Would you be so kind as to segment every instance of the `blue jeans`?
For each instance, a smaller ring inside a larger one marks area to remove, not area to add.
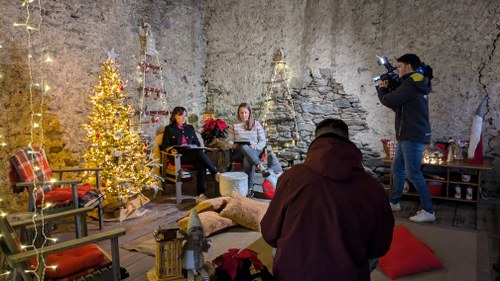
[[[248,175],[248,186],[249,190],[253,190],[254,182],[255,167],[261,163],[259,156],[262,152],[262,150],[256,150],[252,149],[249,145],[243,144],[245,145],[240,145],[233,151],[232,158],[233,161],[242,162],[243,164],[243,168],[244,172]]]
[[[400,202],[402,196],[405,179],[405,174],[409,180],[415,187],[420,197],[422,209],[429,213],[433,213],[432,203],[432,199],[421,169],[421,160],[424,147],[423,143],[412,141],[406,141],[398,141],[394,158],[391,167],[393,175],[393,182],[391,198],[391,203],[396,204]]]

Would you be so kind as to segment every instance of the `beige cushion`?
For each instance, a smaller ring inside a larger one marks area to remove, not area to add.
[[[229,201],[231,197],[218,197],[216,198],[208,199],[204,201],[201,202],[194,207],[198,213],[199,214],[206,211],[213,211],[217,212],[224,208]],[[187,211],[184,217],[189,217],[191,210],[190,210],[188,211]]]
[[[231,220],[227,218],[220,216],[217,212],[211,211],[206,211],[199,214],[199,216],[204,232],[205,238],[211,235],[219,232],[229,227],[236,226],[237,224]],[[187,226],[189,221],[189,217],[186,217],[178,221],[178,225],[182,230],[186,231]]]
[[[224,209],[220,213],[221,216],[229,219],[247,228],[260,232],[260,223],[262,219],[268,208],[268,204],[256,201],[242,196],[237,192],[233,192],[231,198]]]

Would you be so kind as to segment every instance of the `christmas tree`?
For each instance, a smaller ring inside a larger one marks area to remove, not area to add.
[[[87,151],[84,155],[86,167],[98,167],[103,168],[101,175],[101,190],[106,195],[125,201],[139,194],[143,188],[156,187],[156,182],[152,167],[154,162],[151,157],[146,154],[146,146],[140,134],[140,129],[135,127],[132,117],[134,113],[133,107],[125,104],[125,100],[128,96],[124,88],[124,83],[118,70],[119,66],[114,60],[114,51],[112,50],[108,58],[101,67],[102,71],[99,75],[97,85],[93,87],[95,93],[90,100],[92,107],[87,124],[84,124],[87,134],[86,142],[90,143]]]

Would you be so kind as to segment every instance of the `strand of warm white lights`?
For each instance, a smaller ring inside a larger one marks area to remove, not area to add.
[[[25,27],[27,38],[27,44],[28,74],[29,82],[28,86],[30,110],[30,141],[28,145],[28,153],[31,153],[32,159],[36,159],[33,146],[37,135],[39,137],[38,141],[39,150],[43,149],[44,136],[43,132],[43,112],[44,96],[50,88],[45,82],[43,76],[44,70],[39,71],[40,83],[35,83],[33,71],[34,67],[33,48],[33,39],[32,32],[37,32],[40,45],[43,43],[41,34],[42,16],[42,7],[41,0],[37,0],[38,8],[37,10],[38,22],[35,27],[31,23],[31,18],[30,7],[33,0],[24,0],[21,5],[25,10],[26,17],[24,23],[14,23],[14,27]],[[45,236],[45,224],[43,220],[43,207],[41,213],[42,220],[41,225],[41,230],[44,240],[42,243],[42,248],[48,240],[54,241],[56,239]],[[30,245],[24,245],[25,248],[32,248],[38,253],[35,243],[38,236],[38,227],[33,227],[35,233]],[[40,97],[38,113],[35,109],[34,94],[38,92]],[[40,278],[36,273],[40,264],[39,258],[37,254],[37,269],[28,272],[35,274],[38,280]],[[48,179],[44,178],[44,183],[42,187],[42,206],[45,203],[43,189],[46,185]],[[32,195],[35,199],[37,187],[34,183]],[[45,169],[45,167],[37,167],[35,164],[33,174],[39,169]],[[31,218],[35,226],[36,211]],[[45,62],[52,62],[51,56],[47,56]],[[45,268],[43,268],[41,279],[43,279]],[[41,257],[43,264],[46,264],[42,257]],[[39,48],[43,51],[43,45]],[[34,90],[39,88],[39,92]]]
[[[151,27],[148,23],[144,23],[145,35],[145,44],[144,53],[142,57],[142,60],[139,64],[138,68],[141,69],[141,94],[139,98],[138,106],[139,114],[139,119],[138,126],[142,125],[142,117],[147,115],[147,105],[145,105],[144,97],[149,98],[148,93],[149,90],[147,86],[147,76],[149,65],[147,58],[147,54],[150,47],[148,41],[148,37],[153,36],[152,32]],[[167,108],[166,97],[167,94],[164,87],[163,72],[163,68],[160,64],[158,54],[155,49],[155,53],[150,55],[155,64],[153,67],[157,66],[153,74],[159,74],[160,78],[160,84],[158,89],[155,90],[160,90],[160,93],[157,93],[158,97],[162,104],[162,110]],[[154,115],[157,119],[158,112]],[[159,120],[155,119],[154,123]],[[165,98],[162,98],[164,94]]]
[[[273,70],[269,82],[264,99],[263,125],[266,129],[268,125],[267,121],[269,114],[275,102],[272,96],[274,92],[278,92],[282,89],[284,89],[284,102],[289,104],[290,108],[291,116],[293,120],[293,128],[291,129],[293,138],[292,143],[296,145],[298,140],[300,140],[299,132],[298,131],[298,127],[293,99],[291,95],[289,87],[288,66],[284,60],[280,60],[273,63]],[[291,143],[287,142],[283,144],[286,147],[290,147]]]

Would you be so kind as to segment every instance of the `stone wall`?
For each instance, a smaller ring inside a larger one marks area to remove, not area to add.
[[[136,108],[141,95],[140,88],[141,72],[137,65],[143,60],[144,34],[143,23],[149,23],[155,39],[159,62],[163,67],[164,84],[167,91],[167,105],[159,104],[151,98],[145,101],[150,110],[168,110],[178,105],[186,107],[192,114],[197,115],[203,111],[206,103],[204,74],[205,60],[205,48],[203,38],[204,2],[195,0],[140,1],[133,0],[85,1],[74,0],[56,1],[40,1],[43,7],[40,11],[36,0],[29,5],[31,25],[36,26],[40,23],[40,32],[31,32],[32,47],[28,47],[28,35],[25,28],[12,26],[14,22],[24,22],[26,18],[26,8],[21,6],[21,1],[0,1],[0,24],[2,31],[0,42],[0,143],[6,143],[0,150],[1,190],[8,189],[7,173],[8,169],[7,159],[15,150],[27,146],[31,141],[35,146],[43,143],[53,167],[74,166],[80,164],[80,157],[87,146],[84,142],[85,132],[81,124],[85,123],[89,110],[88,101],[102,64],[107,57],[107,53],[114,47],[123,80],[127,81],[126,90],[130,97],[128,102]],[[151,140],[167,123],[167,117],[161,116],[158,123],[144,124],[143,129]],[[36,86],[29,94],[30,74],[29,63],[34,83],[40,83],[42,78],[51,88],[44,97]],[[35,114],[42,113],[43,126],[33,130],[33,141],[31,131],[32,123],[30,118],[32,110]],[[49,56],[53,59],[53,63],[42,63]],[[44,110],[38,107],[43,98]],[[32,59],[28,62],[28,54],[31,49]],[[33,99],[33,111],[30,103]]]
[[[316,125],[326,118],[343,119],[349,127],[349,137],[361,150],[366,159],[380,156],[379,152],[373,150],[359,141],[358,134],[364,132],[367,128],[366,116],[367,117],[366,109],[361,106],[359,100],[356,96],[347,94],[344,90],[342,85],[332,80],[327,69],[322,69],[325,76],[319,77],[314,77],[311,72],[307,82],[304,88],[293,90],[291,94],[294,102],[296,113],[296,118],[298,126],[299,140],[295,145],[291,145],[287,142],[283,144],[275,139],[283,139],[283,134],[275,135],[268,133],[268,143],[278,144],[273,147],[284,168],[290,167],[295,164],[303,162],[306,157],[309,145],[314,139],[314,133]],[[267,131],[280,131],[279,127],[284,123],[272,123],[267,126]],[[291,128],[294,124],[288,124]],[[294,138],[285,139],[288,141]],[[289,129],[287,134],[290,135]]]
[[[483,130],[485,154],[494,159],[494,170],[486,175],[486,189],[499,192],[500,150],[500,97],[498,93],[500,86],[499,18],[500,4],[492,0],[468,1],[400,1],[396,0],[384,1],[268,0],[240,1],[206,1],[205,24],[205,34],[207,43],[206,72],[208,102],[213,105],[219,116],[229,119],[235,118],[235,107],[243,101],[258,105],[266,88],[263,82],[269,78],[272,53],[275,48],[285,48],[289,70],[292,75],[291,88],[298,93],[307,87],[310,78],[309,69],[313,77],[334,81],[340,85],[347,96],[358,99],[360,107],[366,110],[366,126],[354,136],[354,141],[368,153],[364,163],[375,171],[381,159],[374,152],[383,153],[380,138],[394,138],[394,113],[379,103],[372,79],[385,70],[376,64],[376,55],[387,55],[395,64],[395,58],[405,53],[416,53],[434,69],[433,91],[430,96],[430,116],[433,129],[433,141],[446,140],[450,137],[468,139],[472,120],[472,115],[484,96],[489,96]],[[321,108],[315,103],[314,109]]]
[[[382,150],[380,138],[393,136],[393,113],[378,102],[371,79],[384,70],[376,64],[375,55],[387,55],[391,59],[408,52],[416,53],[434,69],[435,78],[430,111],[435,141],[451,137],[468,138],[473,112],[484,96],[488,96],[483,134],[486,155],[495,159],[495,170],[484,177],[488,181],[486,188],[498,192],[500,143],[500,105],[498,91],[500,87],[499,18],[500,4],[496,0],[390,1],[271,0],[236,1],[230,0],[176,0],[154,1],[137,0],[83,1],[42,1],[41,13],[36,9],[37,1],[31,3],[31,18],[35,23],[42,14],[40,32],[32,32],[32,60],[28,61],[27,32],[22,28],[13,26],[13,22],[23,22],[26,11],[19,2],[0,0],[2,36],[0,43],[0,143],[5,143],[0,152],[2,189],[6,189],[7,158],[17,149],[42,140],[55,167],[76,165],[86,145],[83,141],[85,133],[82,127],[88,113],[87,101],[107,52],[114,46],[123,79],[128,81],[126,90],[130,95],[130,103],[136,106],[139,99],[141,48],[144,22],[151,24],[164,74],[168,104],[154,110],[169,109],[178,105],[188,107],[194,123],[208,102],[219,116],[230,122],[236,117],[236,106],[243,101],[256,105],[260,103],[270,74],[272,51],[279,47],[284,48],[292,79],[290,85],[294,97],[299,99],[297,110],[300,123],[310,129],[320,116],[305,111],[318,111],[316,104],[307,105],[312,93],[332,106],[334,112],[340,110],[320,85],[324,81],[334,94],[347,97],[350,107],[359,109],[357,115],[347,117],[356,129],[353,139],[365,153],[365,162],[373,166],[381,160],[378,155]],[[43,98],[35,87],[29,95],[30,67],[35,83],[42,79],[52,88]],[[30,112],[43,112],[43,140],[39,130],[31,132]],[[144,131],[152,139],[167,122],[163,115],[158,124],[145,124]],[[48,54],[55,61],[50,64],[41,63]],[[301,151],[308,145],[306,141],[299,147]],[[31,106],[29,97],[36,97]],[[158,105],[149,100],[151,108]],[[37,105],[43,101],[43,109]]]

